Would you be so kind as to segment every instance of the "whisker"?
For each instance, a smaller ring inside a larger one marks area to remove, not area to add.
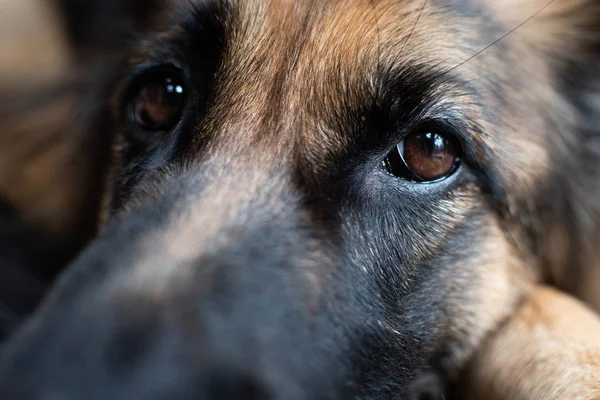
[[[551,0],[543,7],[538,11],[517,26],[484,48],[462,62],[444,72],[444,75],[449,73],[467,63],[481,54],[501,41],[520,28],[528,22],[537,16],[553,3],[556,0]]]
[[[422,6],[418,16],[407,38],[404,42],[402,47],[400,50],[399,55],[403,55],[402,54],[412,35],[422,15],[427,4],[428,0],[425,0],[423,6]]]

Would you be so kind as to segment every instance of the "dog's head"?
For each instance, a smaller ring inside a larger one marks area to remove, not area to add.
[[[553,267],[576,254],[571,242],[596,232],[582,222],[597,215],[589,182],[598,176],[598,91],[593,78],[598,64],[600,7],[594,1],[544,1],[350,0],[328,1],[196,0],[166,2],[149,10],[133,0],[110,10],[109,3],[89,2],[86,17],[120,14],[141,17],[145,24],[129,23],[127,57],[96,98],[104,130],[114,138],[102,233],[69,270],[39,312],[4,351],[0,372],[0,391],[11,398],[109,398],[292,399],[403,398],[438,389],[427,377],[449,376],[462,365],[485,336],[509,314],[533,282],[557,276]],[[98,24],[66,18],[81,50],[87,40],[98,42]]]

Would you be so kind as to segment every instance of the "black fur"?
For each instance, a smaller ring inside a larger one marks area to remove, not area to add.
[[[542,199],[569,186],[563,170],[553,170],[538,194],[512,194],[506,172],[512,166],[482,127],[501,122],[500,110],[514,106],[500,76],[475,81],[427,60],[380,68],[373,82],[326,81],[332,96],[318,105],[285,91],[295,65],[291,56],[305,50],[303,41],[290,43],[282,59],[235,60],[239,24],[235,6],[212,2],[185,4],[158,16],[137,1],[113,3],[65,1],[67,26],[77,48],[103,49],[126,43],[117,53],[107,52],[101,88],[89,95],[98,97],[93,120],[102,122],[98,129],[118,145],[108,179],[110,218],[101,233],[68,270],[39,311],[3,349],[0,359],[0,398],[37,399],[55,395],[70,399],[298,399],[406,399],[439,395],[464,362],[460,353],[473,351],[468,340],[484,311],[472,308],[473,292],[485,284],[494,260],[479,252],[490,239],[524,242],[523,260],[542,259],[544,246],[539,234],[551,216],[575,210],[570,197],[546,206]],[[386,154],[412,130],[425,126],[454,135],[462,146],[461,165],[455,174],[443,181],[421,185],[389,175],[380,165]],[[159,64],[181,68],[189,90],[183,119],[171,132],[142,132],[127,120],[125,106],[143,72]],[[580,113],[574,134],[583,141],[580,158],[559,164],[583,181],[596,176],[597,96],[595,55],[589,63],[578,62],[578,78],[559,70],[553,82]],[[268,109],[262,109],[260,93],[236,92],[271,64],[286,66],[261,87],[268,95]],[[475,42],[466,40],[471,54],[477,53],[501,25],[486,26]],[[115,37],[105,37],[97,30],[115,12],[120,22]],[[486,14],[484,10],[461,1],[456,14],[469,18]],[[491,50],[495,63],[511,52],[511,46],[503,43]],[[301,34],[309,32],[310,12],[324,12],[316,1],[311,3]],[[339,77],[358,64],[342,59]],[[122,53],[136,55],[115,66]],[[287,108],[298,103],[306,114]],[[563,161],[560,148],[548,146]],[[96,8],[103,10],[95,23]],[[498,238],[495,226],[504,229]]]

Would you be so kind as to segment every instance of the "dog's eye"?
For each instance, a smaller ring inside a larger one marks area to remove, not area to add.
[[[138,86],[136,91],[129,104],[130,112],[130,119],[141,128],[151,131],[161,131],[171,129],[178,121],[181,116],[184,105],[185,95],[183,81],[179,74],[173,71],[167,70],[159,70],[147,74]]]
[[[459,167],[459,146],[454,137],[433,131],[421,131],[409,135],[388,154],[383,163],[386,170],[393,176],[419,182],[431,182],[440,180],[452,174]]]

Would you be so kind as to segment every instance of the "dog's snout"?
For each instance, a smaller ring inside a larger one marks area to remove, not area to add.
[[[193,398],[197,400],[274,400],[267,386],[258,379],[248,374],[234,375],[228,375],[221,373],[213,375],[211,379],[206,382],[204,387],[197,391]],[[58,391],[49,393],[47,392],[39,392],[32,388],[27,389],[19,389],[0,392],[3,399],[18,400],[79,400],[85,398],[99,399],[102,398],[94,394],[74,394]],[[110,399],[130,399],[135,397],[126,397],[122,396],[116,397],[114,393],[108,395]],[[174,398],[169,396],[161,398],[159,393],[156,397],[143,397],[146,399],[161,399]],[[185,395],[181,398],[191,398]]]
[[[326,305],[324,282],[313,266],[327,267],[327,249],[295,212],[290,219],[278,203],[289,204],[294,198],[253,198],[252,203],[242,199],[213,192],[204,198],[205,204],[187,203],[187,193],[199,193],[188,187],[173,200],[167,197],[148,207],[137,209],[117,224],[107,228],[105,236],[84,253],[43,309],[25,328],[30,332],[21,335],[0,354],[0,394],[0,398],[29,400],[56,399],[124,399],[277,400],[307,400],[319,394],[322,398],[339,398],[332,394],[334,377],[324,372],[337,358],[327,353],[341,351],[337,346],[326,349],[319,343],[335,341],[336,332],[329,319],[319,317],[319,310]],[[183,210],[172,205],[185,203],[189,207]],[[167,209],[159,219],[152,213]],[[19,367],[24,361],[29,366],[26,371]]]
[[[293,295],[277,297],[281,283],[255,271],[259,279],[265,279],[271,290],[265,295],[253,289],[248,276],[240,278],[234,270],[233,277],[224,272],[203,295],[196,296],[182,288],[182,294],[167,299],[146,297],[126,298],[103,296],[100,300],[71,308],[72,318],[51,324],[56,330],[40,332],[35,344],[27,343],[25,347],[16,346],[16,358],[4,357],[0,368],[0,399],[29,400],[127,399],[142,398],[150,400],[175,399],[224,400],[249,400],[308,399],[313,397],[306,393],[299,382],[305,380],[303,367],[315,369],[310,354],[313,340],[318,341],[319,337],[307,329],[312,323],[301,299]],[[25,359],[30,367],[26,370],[20,369],[19,363]]]
[[[252,372],[238,372],[225,368],[206,375],[200,382],[196,383],[193,393],[188,389],[187,394],[180,388],[174,388],[170,391],[168,396],[161,397],[161,389],[154,392],[146,391],[145,399],[171,399],[179,392],[184,399],[193,398],[197,400],[274,400],[278,398],[272,395],[272,391],[267,384]],[[105,389],[90,388],[77,392],[62,390],[49,391],[32,386],[4,390],[0,393],[1,399],[20,400],[70,400],[91,399],[131,399],[134,394],[118,393],[114,391],[110,392]],[[152,382],[146,382],[147,387],[152,387]],[[138,397],[141,391],[139,389],[134,395]]]

